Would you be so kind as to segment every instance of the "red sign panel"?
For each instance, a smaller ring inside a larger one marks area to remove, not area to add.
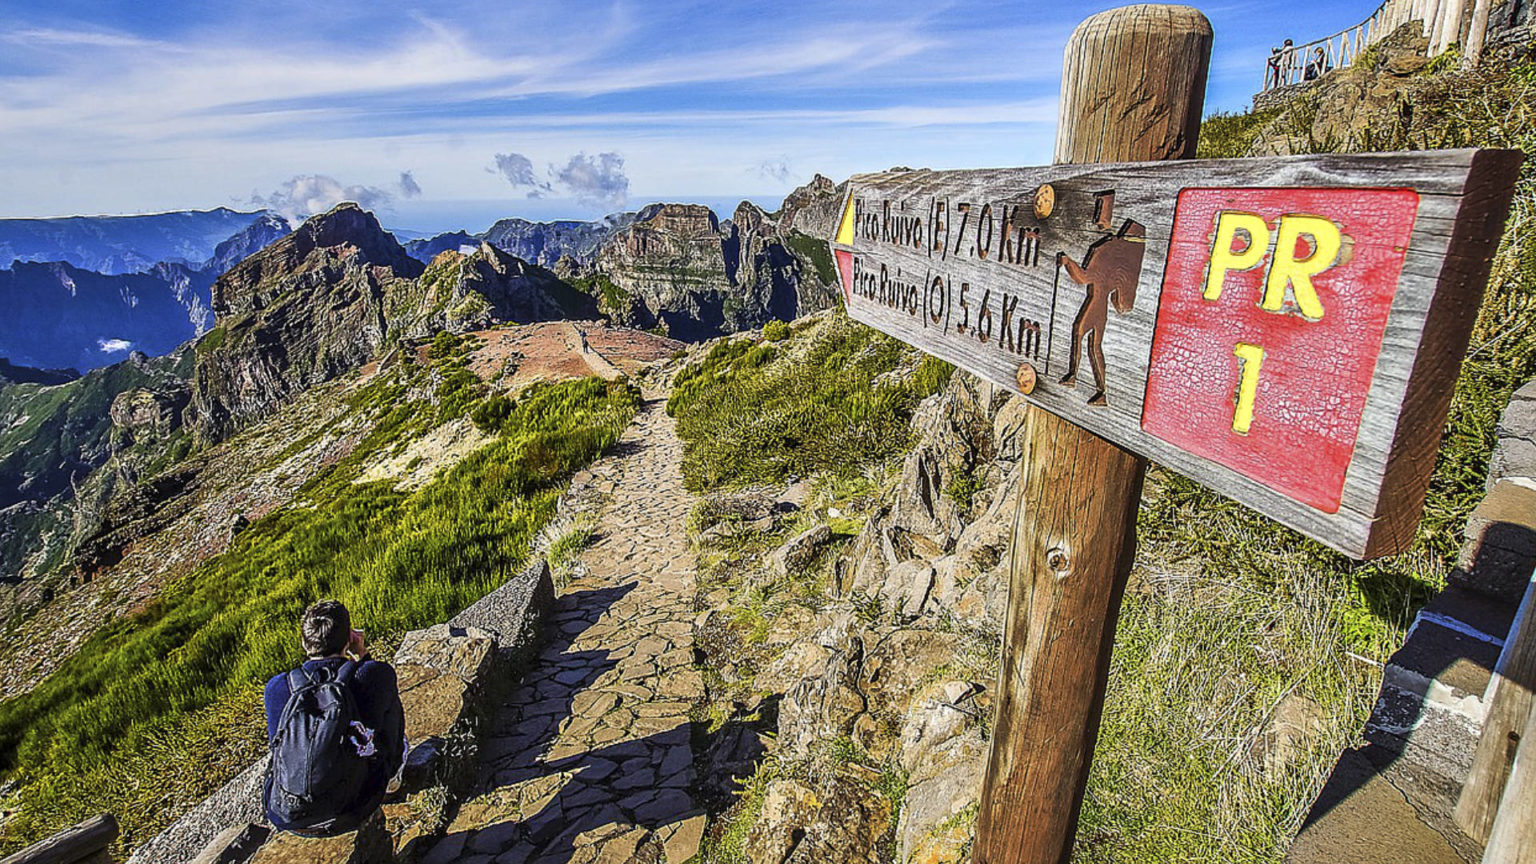
[[[1185,189],[1179,195],[1154,334],[1141,426],[1150,435],[1224,466],[1326,513],[1337,513],[1396,286],[1402,272],[1419,200],[1412,189]]]

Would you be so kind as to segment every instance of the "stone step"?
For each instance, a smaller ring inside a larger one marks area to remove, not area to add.
[[[1471,515],[1464,533],[1466,540],[1454,571],[1448,576],[1451,584],[1468,588],[1517,606],[1536,566],[1536,481],[1522,478],[1499,481]]]
[[[1285,857],[1286,864],[1401,864],[1406,861],[1421,864],[1470,864],[1441,834],[1422,821],[1415,807],[1363,751],[1351,750],[1343,754]]]
[[[1432,771],[1457,784],[1464,782],[1470,768],[1481,725],[1458,711],[1448,709],[1433,701],[1425,701],[1422,696],[1385,684],[1365,730],[1365,739],[1395,758]]]
[[[1485,713],[1483,698],[1502,647],[1502,641],[1480,631],[1457,618],[1432,612],[1417,617],[1403,645],[1387,663],[1382,688],[1395,688],[1438,708],[1460,715],[1475,724],[1480,725]]]

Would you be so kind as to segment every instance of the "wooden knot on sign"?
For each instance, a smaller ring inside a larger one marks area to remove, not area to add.
[[[1046,565],[1058,580],[1063,579],[1071,575],[1072,561],[1066,549],[1060,546],[1056,546],[1046,551]]]
[[[1036,191],[1033,203],[1033,211],[1036,218],[1042,220],[1048,219],[1054,210],[1055,200],[1055,190],[1049,183],[1040,185]]]
[[[1029,395],[1033,392],[1038,381],[1038,374],[1034,367],[1027,361],[1019,365],[1016,374],[1016,382],[1022,394]]]

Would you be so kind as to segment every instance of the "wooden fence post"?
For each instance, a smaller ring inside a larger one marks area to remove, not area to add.
[[[993,742],[978,817],[974,864],[1054,864],[1068,860],[1099,725],[1117,614],[1135,551],[1135,524],[1146,461],[1068,422],[1031,405],[1026,416],[1021,495],[1012,544],[1009,595]],[[1139,5],[1110,10],[1090,17],[1077,28],[1066,47],[1055,161],[1061,163],[1179,159],[1194,156],[1212,41],[1210,23],[1196,9],[1181,6]]]
[[[1483,864],[1536,864],[1536,710],[1526,720],[1507,786],[1482,859]]]
[[[1491,0],[1475,0],[1463,60],[1463,68],[1476,66],[1480,59],[1486,36],[1490,12]]]
[[[119,827],[115,817],[110,814],[100,814],[0,860],[0,864],[111,864],[109,845],[118,838]]]
[[[1454,811],[1454,821],[1470,837],[1480,843],[1487,843],[1502,797],[1506,795],[1506,785],[1527,718],[1533,711],[1533,687],[1536,683],[1536,576],[1532,577],[1514,619],[1509,636],[1495,666],[1489,707],[1472,765]]]

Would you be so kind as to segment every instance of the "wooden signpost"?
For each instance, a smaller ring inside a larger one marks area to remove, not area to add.
[[[1188,6],[1132,6],[1095,15],[1078,28],[1067,46],[1056,166],[956,171],[902,170],[854,177],[832,245],[849,315],[1029,399],[994,741],[977,824],[976,864],[1067,861],[1097,731],[1119,604],[1135,551],[1135,520],[1146,459],[1153,459],[1347,554],[1363,559],[1402,551],[1413,538],[1453,389],[1513,190],[1519,153],[1472,150],[1177,162],[1194,156],[1211,40],[1209,22]]]
[[[941,172],[907,171],[855,176],[836,248],[849,315],[1030,399],[1032,403],[1124,448],[1158,461],[1358,559],[1396,553],[1412,540],[1451,391],[1476,311],[1519,157],[1508,151],[1451,150],[1364,156],[1315,156]]]

